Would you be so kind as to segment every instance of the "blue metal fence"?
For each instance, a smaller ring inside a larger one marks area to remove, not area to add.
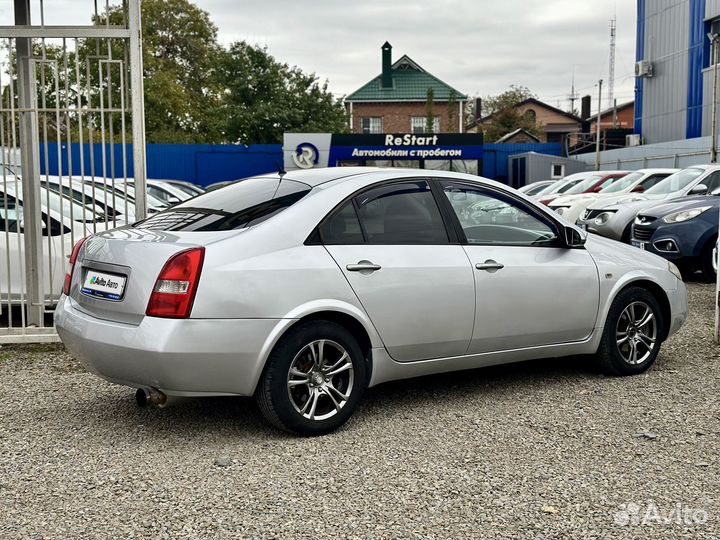
[[[149,144],[147,148],[147,166],[148,178],[187,180],[204,186],[218,181],[231,180],[279,170],[283,165],[282,145],[278,144],[245,146],[241,145],[195,145]],[[83,144],[81,153],[80,143],[71,143],[69,150],[66,143],[54,143],[49,143],[47,149],[49,175],[59,175],[58,154],[62,163],[62,174],[67,174],[71,162],[73,176],[84,174],[89,178],[93,166],[95,177],[133,177],[132,145],[127,145],[124,160],[121,145]],[[546,154],[561,155],[563,149],[559,143],[544,144],[486,144],[483,148],[484,154],[482,176],[506,182],[508,177],[508,156],[531,151]],[[45,160],[41,159],[42,174],[45,174]],[[45,146],[41,145],[41,155],[45,155]]]
[[[147,144],[147,178],[187,180],[204,186],[218,181],[231,180],[279,170],[283,163],[282,145],[278,144],[244,146],[240,145],[199,145]],[[62,162],[62,173],[66,174],[72,162],[72,175],[89,177],[93,168],[96,177],[133,177],[132,145],[127,145],[125,159],[123,160],[122,146],[106,144],[82,145],[82,153],[80,143],[71,143],[69,151],[66,143],[61,144],[59,153],[57,143],[49,143],[47,150],[49,174],[59,175],[58,153]],[[42,173],[45,174],[44,160],[41,160]],[[41,154],[45,152],[44,145],[41,145]],[[127,167],[126,174],[123,167]]]

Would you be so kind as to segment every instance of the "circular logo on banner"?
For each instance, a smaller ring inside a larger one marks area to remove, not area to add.
[[[293,161],[296,166],[303,169],[309,169],[314,167],[318,163],[319,157],[319,153],[317,149],[313,144],[305,142],[298,145],[296,148],[295,152],[292,156]]]

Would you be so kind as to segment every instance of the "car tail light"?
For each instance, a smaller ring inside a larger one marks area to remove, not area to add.
[[[191,312],[204,260],[205,248],[201,247],[183,251],[174,255],[166,262],[157,279],[146,310],[146,315],[150,316],[168,318],[188,318]]]
[[[76,242],[71,253],[66,273],[64,280],[63,289],[63,294],[68,295],[70,294],[70,290],[74,268],[76,262],[81,248],[89,236],[83,238]]]

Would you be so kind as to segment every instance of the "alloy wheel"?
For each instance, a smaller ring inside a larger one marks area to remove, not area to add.
[[[642,364],[652,354],[658,335],[657,319],[651,307],[643,301],[636,301],[629,304],[623,311],[618,320],[616,328],[616,342],[618,350],[624,361],[632,365]]]
[[[354,369],[351,358],[346,349],[335,341],[321,339],[313,341],[302,348],[291,362],[287,378],[287,388],[290,401],[297,412],[307,419],[317,421],[328,419],[336,415],[346,404],[352,392],[354,383]]]

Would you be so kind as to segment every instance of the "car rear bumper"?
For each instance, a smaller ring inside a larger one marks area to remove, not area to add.
[[[273,330],[281,320],[273,319],[168,319],[144,317],[138,326],[99,319],[80,311],[68,297],[62,296],[55,312],[55,322],[59,336],[69,351],[90,371],[111,382],[132,387],[153,387],[169,395],[184,396],[223,395],[252,395],[262,370],[261,352]]]

